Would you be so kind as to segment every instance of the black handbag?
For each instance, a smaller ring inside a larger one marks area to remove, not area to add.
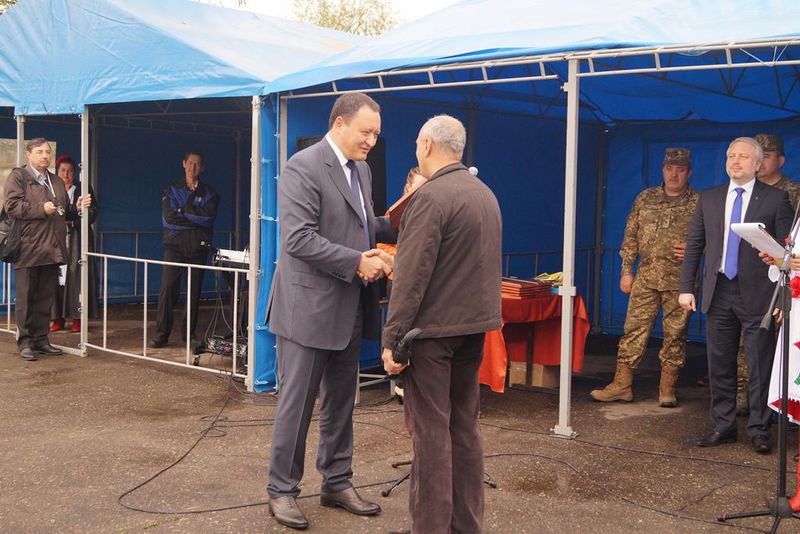
[[[0,213],[0,258],[3,262],[12,263],[17,259],[21,241],[21,225],[19,221],[10,217],[4,209]]]

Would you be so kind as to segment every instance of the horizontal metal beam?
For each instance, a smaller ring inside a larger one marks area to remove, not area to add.
[[[799,60],[775,60],[761,61],[750,52],[769,48],[782,49],[778,55],[782,55],[788,47],[800,47],[800,37],[779,39],[768,39],[693,45],[672,45],[578,51],[527,56],[416,67],[361,74],[353,76],[347,80],[374,80],[377,87],[360,89],[340,90],[336,81],[330,82],[332,90],[301,94],[286,94],[280,98],[287,100],[344,94],[350,92],[385,92],[489,84],[534,81],[549,79],[558,79],[558,75],[547,75],[545,65],[575,60],[589,64],[589,72],[578,72],[578,77],[603,76],[657,72],[662,73],[673,72],[741,68],[791,66],[800,64]],[[698,61],[704,52],[724,51],[726,55],[725,62],[669,67],[663,66],[661,56],[671,54],[692,54]],[[597,71],[594,67],[594,60],[599,59],[652,56],[654,65],[651,67]],[[513,66],[538,65],[541,75],[509,78],[490,78],[487,70]],[[453,82],[436,83],[434,77],[436,73],[473,70],[480,69],[482,79]],[[428,83],[403,84],[393,87],[386,85],[387,77],[427,74]],[[743,52],[755,60],[736,62],[732,57],[731,51]]]
[[[291,94],[281,96],[281,100],[290,100],[332,95],[337,95],[356,92],[365,93],[387,92],[428,89],[437,88],[469,86],[505,83],[513,83],[530,81],[549,80],[560,80],[559,75],[552,75],[540,76],[542,75],[497,79],[460,81],[456,82],[426,83],[402,86],[388,87],[362,88],[347,90],[340,90],[334,84],[334,90],[315,93],[299,94]]]

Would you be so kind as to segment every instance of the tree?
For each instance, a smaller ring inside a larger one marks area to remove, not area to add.
[[[393,28],[399,23],[394,17],[388,0],[293,0],[293,10],[295,15],[299,20],[320,26],[361,35],[379,35]]]
[[[17,0],[0,0],[0,14],[1,14],[14,4],[15,4]]]

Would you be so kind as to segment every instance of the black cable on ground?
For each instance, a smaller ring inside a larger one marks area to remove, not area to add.
[[[216,415],[203,417],[203,421],[210,421],[209,425],[201,431],[199,437],[179,458],[150,477],[117,497],[119,504],[129,510],[160,515],[173,515],[196,514],[226,511],[268,505],[268,500],[229,506],[196,510],[178,510],[168,511],[144,509],[126,504],[124,499],[179,464],[207,437],[222,437],[228,434],[221,428],[268,426],[274,423],[274,419],[229,420],[222,415],[232,398],[230,388],[236,389],[233,379],[228,380],[229,389],[222,407]],[[534,457],[564,465],[584,480],[610,495],[639,508],[684,520],[752,531],[763,532],[759,529],[695,517],[637,502],[592,479],[567,461],[557,458],[535,453],[513,452],[486,454],[485,459],[508,457]],[[772,471],[772,469],[732,462],[635,449],[598,443],[585,440],[573,440],[580,443],[608,449],[667,457],[685,460],[691,460],[764,471]],[[481,422],[481,425],[502,430],[545,436],[550,436],[548,432],[521,429]],[[385,410],[371,409],[371,404],[357,409],[364,410],[360,413],[353,413],[354,417],[374,414],[397,413],[404,410],[399,409]],[[384,425],[354,419],[354,423],[374,426],[406,438],[411,437]],[[358,489],[390,484],[397,479],[388,480],[354,486]],[[303,499],[319,496],[318,492],[297,497]]]
[[[763,530],[752,527],[719,522],[715,520],[704,519],[680,513],[637,502],[623,495],[618,493],[607,486],[593,480],[567,461],[544,455],[533,453],[510,452],[508,453],[497,453],[485,455],[484,458],[488,459],[502,457],[534,457],[558,463],[567,467],[581,478],[601,490],[631,505],[650,511],[684,520],[716,525],[732,528],[737,528],[751,531],[764,532]]]

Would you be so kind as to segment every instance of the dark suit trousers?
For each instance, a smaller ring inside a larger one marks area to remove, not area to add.
[[[159,296],[155,339],[165,341],[169,338],[173,325],[173,310],[179,299],[182,276],[187,276],[188,269],[184,267],[163,266],[161,286]],[[190,313],[190,337],[194,337],[196,328],[201,288],[205,269],[192,269]],[[207,253],[203,252],[199,254],[187,256],[165,246],[164,255],[164,261],[179,263],[199,264],[204,265],[207,260]],[[186,318],[184,312],[181,330],[185,332],[185,322]]]
[[[759,325],[763,316],[747,313],[739,289],[739,279],[729,280],[719,273],[707,317],[707,350],[711,400],[710,414],[716,431],[727,432],[736,428],[737,356],[740,332],[743,336],[745,357],[750,378],[749,385],[749,402],[750,414],[746,431],[750,438],[760,435],[770,435],[771,410],[766,406],[775,344],[774,327],[771,322],[770,330],[760,330]]]
[[[42,345],[48,342],[48,338],[51,308],[55,298],[59,269],[57,264],[48,265],[25,268],[15,268],[15,315],[18,331],[17,342],[20,349]]]
[[[413,449],[409,502],[413,533],[481,533],[484,506],[483,483],[484,474],[482,442],[478,420],[480,405],[478,370],[483,356],[484,334],[417,340],[414,345],[411,364],[404,373],[404,403],[407,425],[411,433]]]
[[[300,492],[298,486],[303,477],[307,435],[316,399],[319,394],[319,441],[316,466],[323,478],[321,491],[336,492],[352,486],[353,421],[352,415],[357,385],[363,323],[363,314],[360,305],[349,343],[343,351],[332,351],[306,347],[285,338],[277,337],[277,351],[279,359],[279,398],[273,433],[267,490],[270,496],[297,496]]]

